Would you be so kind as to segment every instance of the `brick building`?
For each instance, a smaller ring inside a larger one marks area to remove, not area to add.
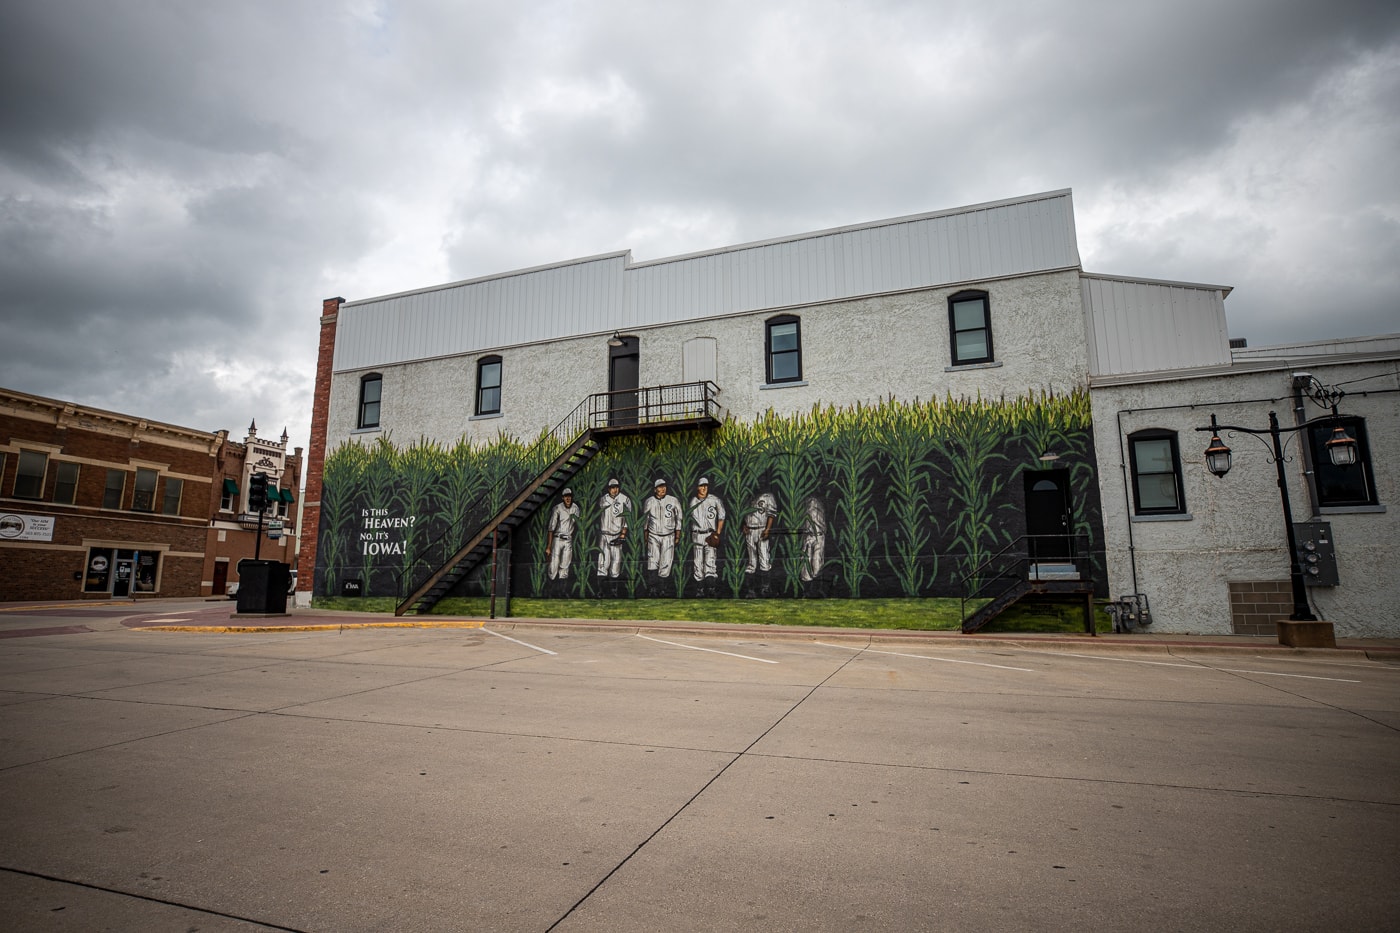
[[[292,516],[300,467],[300,450],[287,457],[284,443],[260,441],[252,431],[243,444],[229,442],[226,431],[207,432],[0,388],[0,549],[4,570],[0,575],[0,601],[210,595],[235,578],[237,559],[252,555],[257,516],[246,511],[246,475],[260,467],[278,480],[278,496],[265,517]],[[263,547],[263,557],[290,561],[295,555],[295,536]],[[217,587],[220,563],[226,578]]]
[[[288,455],[285,429],[279,440],[259,438],[254,421],[242,443],[224,439],[217,455],[217,470],[211,490],[202,593],[223,596],[228,585],[238,580],[237,564],[240,560],[256,556],[295,565],[298,545],[297,499],[302,461],[302,449],[298,447]],[[248,507],[249,478],[256,472],[265,472],[269,478],[269,491],[276,494],[262,518],[265,535],[260,548],[256,546],[258,515]],[[281,534],[276,539],[266,536],[277,527]]]

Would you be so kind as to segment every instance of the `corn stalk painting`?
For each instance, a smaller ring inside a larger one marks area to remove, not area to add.
[[[822,408],[787,416],[769,414],[750,422],[729,421],[714,430],[615,437],[569,482],[581,511],[568,579],[549,580],[544,549],[546,526],[557,495],[516,530],[512,554],[514,593],[541,597],[580,598],[958,596],[964,576],[1027,531],[1022,475],[1033,481],[1048,464],[1069,478],[1073,532],[1102,541],[1088,396],[1079,391],[1065,395],[1035,394],[1008,400],[950,398]],[[398,450],[383,437],[368,447],[346,442],[326,459],[318,565],[318,595],[331,595],[345,573],[361,574],[371,595],[389,595],[411,562],[440,559],[424,542],[463,542],[522,484],[546,467],[556,452],[503,435],[488,444],[443,446],[426,439]],[[647,569],[641,506],[659,477],[686,508],[702,475],[728,514],[717,550],[718,579],[696,585],[689,523],[685,524],[669,579]],[[615,477],[632,503],[619,578],[599,577],[600,498]],[[361,544],[367,511],[385,514],[394,546],[367,555]],[[756,514],[768,535],[759,546],[744,531],[745,518]],[[458,596],[484,593],[486,573],[477,573],[457,589]]]

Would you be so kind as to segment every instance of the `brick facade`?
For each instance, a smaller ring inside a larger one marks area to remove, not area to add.
[[[340,305],[345,301],[342,297],[334,297],[323,301],[311,427],[306,469],[306,487],[303,504],[301,525],[304,530],[298,562],[298,589],[308,600],[313,588],[321,510],[322,474],[326,451],[336,329]]]
[[[1276,581],[1232,581],[1228,582],[1233,633],[1241,635],[1260,635],[1275,637],[1277,633],[1277,622],[1288,620],[1293,611],[1292,585],[1289,580]]]
[[[211,548],[226,464],[240,460],[242,446],[227,442],[227,432],[204,432],[0,388],[0,515],[19,516],[29,528],[21,532],[19,520],[0,525],[0,601],[208,595],[214,555]],[[47,457],[38,496],[15,486],[22,451]],[[226,533],[234,542],[231,554],[253,553],[253,531]],[[299,479],[300,453],[288,457],[281,484],[294,490]],[[264,556],[289,561],[293,548],[264,548]],[[30,537],[34,526],[52,523],[47,540]],[[120,479],[120,497],[109,498],[108,476]],[[154,482],[138,496],[137,477]],[[70,481],[76,467],[76,482],[71,485],[59,486],[60,472]]]

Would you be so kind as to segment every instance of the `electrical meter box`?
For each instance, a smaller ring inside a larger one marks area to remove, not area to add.
[[[1294,528],[1298,552],[1298,558],[1306,584],[1310,586],[1338,586],[1339,578],[1330,522],[1314,521],[1295,523]]]

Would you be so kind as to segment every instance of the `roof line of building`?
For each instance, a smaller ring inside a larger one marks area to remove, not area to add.
[[[410,296],[424,294],[595,262],[622,259],[625,269],[638,269],[775,245],[968,213],[1021,204],[1072,196],[1071,188],[1050,191],[952,208],[883,219],[754,241],[637,262],[631,259],[631,249],[626,249],[497,273],[361,299],[342,303],[341,308],[350,308]]]
[[[1222,292],[1222,297],[1228,297],[1233,290],[1233,286],[1171,280],[1166,280],[1101,273],[1095,273],[1084,271],[1081,277],[1100,280],[1139,284],[1146,284],[1173,287],[1179,287]]]
[[[132,426],[138,429],[159,431],[171,434],[181,434],[206,440],[216,440],[227,437],[227,430],[208,431],[110,411],[63,400],[49,398],[6,388],[0,387],[0,398],[36,409],[48,409],[63,415],[76,416],[80,415]]]

